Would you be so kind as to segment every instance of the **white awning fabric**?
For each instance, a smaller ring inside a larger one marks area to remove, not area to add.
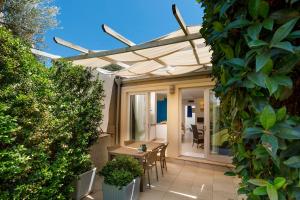
[[[194,49],[189,41],[187,41],[150,48],[129,52],[110,55],[102,57],[74,60],[72,63],[94,68],[101,68],[111,64],[118,64],[125,68],[119,71],[112,72],[112,74],[126,78],[142,76],[161,76],[178,75],[197,71],[204,67],[210,66],[212,53],[210,51],[210,47],[205,45],[205,40],[203,38],[192,40],[196,49]],[[184,36],[184,33],[181,29],[149,42],[157,42],[182,36]],[[194,34],[199,33],[201,26],[189,26],[187,28],[190,34]],[[197,62],[196,54],[201,62]]]

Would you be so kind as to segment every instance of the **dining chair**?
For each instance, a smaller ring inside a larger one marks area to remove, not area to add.
[[[157,155],[157,159],[160,163],[161,168],[162,176],[164,175],[163,171],[163,167],[164,169],[165,167],[167,172],[166,156],[166,150],[168,146],[168,143],[164,144],[159,150],[159,151]]]
[[[158,175],[157,162],[156,164],[157,159],[158,149],[154,149],[145,156],[144,167],[144,172],[145,174],[147,170],[148,181],[149,187],[151,190],[150,175],[149,171],[154,167],[155,167],[156,173],[156,178],[158,182]]]
[[[124,141],[124,145],[127,146],[135,142],[134,140],[126,140],[128,141]]]
[[[204,144],[204,132],[203,130],[199,130],[197,129],[197,125],[191,125],[193,134],[193,140],[192,146],[193,148],[195,142],[197,145],[197,149],[199,146],[199,144]]]

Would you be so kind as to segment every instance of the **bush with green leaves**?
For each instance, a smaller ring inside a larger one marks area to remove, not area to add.
[[[104,182],[107,184],[116,186],[120,188],[127,185],[131,182],[133,181],[133,179],[138,177],[142,175],[143,171],[141,164],[135,159],[131,157],[127,156],[117,156],[117,157],[107,163],[98,174],[104,177]]]
[[[300,199],[300,147],[300,106],[299,102],[300,88],[300,1],[296,0],[199,0],[204,8],[204,21],[201,33],[212,50],[213,75],[216,81],[215,91],[217,96],[221,99],[222,118],[224,123],[230,130],[233,153],[233,163],[236,167],[232,175],[237,174],[242,178],[239,193],[247,195],[250,200],[269,199],[273,200]]]
[[[79,66],[74,66],[66,62],[56,62],[51,68],[47,68],[38,62],[31,53],[29,48],[19,39],[13,37],[11,33],[4,28],[0,26],[0,161],[0,199],[69,199],[70,195],[74,190],[74,181],[80,173],[91,169],[91,164],[89,156],[89,147],[98,137],[98,128],[102,118],[101,114],[103,93],[102,83],[91,76],[92,72]]]

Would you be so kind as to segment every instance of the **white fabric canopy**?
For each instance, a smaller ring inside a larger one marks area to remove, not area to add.
[[[72,63],[94,68],[101,68],[111,64],[118,64],[125,68],[119,71],[113,72],[114,75],[130,78],[130,77],[145,76],[159,76],[178,75],[196,71],[204,67],[210,66],[211,58],[211,53],[208,46],[205,45],[204,39],[195,39],[193,42],[196,48],[196,53],[200,61],[200,65],[197,61],[194,49],[189,41],[177,43],[134,51],[116,54],[103,57],[91,58],[76,60]],[[177,37],[184,36],[184,33],[181,29],[149,42],[156,42]],[[191,26],[187,27],[190,34],[199,33],[201,26]]]

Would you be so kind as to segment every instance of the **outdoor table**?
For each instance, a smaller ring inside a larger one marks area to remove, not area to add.
[[[141,164],[142,166],[146,155],[151,151],[158,148],[163,146],[164,144],[165,143],[151,142],[138,141],[126,146],[121,146],[108,152],[108,156],[109,160],[113,160],[113,156],[121,155],[125,155],[133,157],[138,160]],[[145,181],[145,177],[142,173],[140,189],[141,192],[145,191],[146,186]],[[147,148],[147,152],[138,152],[138,148],[139,148],[141,144],[146,144]]]

